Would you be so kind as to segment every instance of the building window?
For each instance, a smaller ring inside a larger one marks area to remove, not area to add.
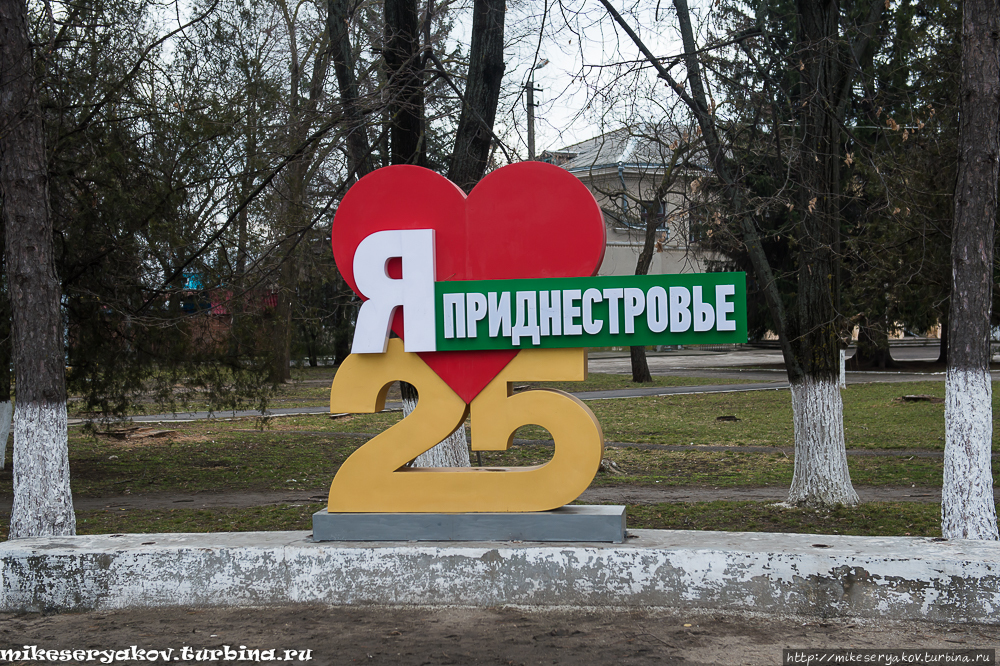
[[[667,222],[667,218],[665,210],[665,206],[663,202],[645,201],[639,202],[641,212],[640,216],[642,228],[645,229],[648,223],[649,211],[654,208],[658,211],[655,213],[656,227],[659,230],[668,231]]]
[[[708,226],[705,211],[697,208],[692,208],[688,210],[689,240],[689,244],[696,244],[707,240],[708,234],[707,235]]]

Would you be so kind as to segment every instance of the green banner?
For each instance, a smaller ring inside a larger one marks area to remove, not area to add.
[[[621,276],[508,280],[451,281],[435,282],[437,351],[460,351],[648,345],[675,345],[739,343],[747,341],[746,284],[745,273],[705,273],[638,276]]]

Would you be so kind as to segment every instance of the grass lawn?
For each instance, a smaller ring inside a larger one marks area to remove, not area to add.
[[[589,405],[601,422],[607,440],[644,443],[790,447],[794,445],[791,402],[788,391],[755,391],[738,393],[667,396],[629,400],[593,401]],[[873,384],[853,385],[843,391],[845,432],[848,448],[895,449],[925,449],[944,450],[944,405],[939,403],[900,401],[902,395],[922,394],[944,398],[944,382],[914,382],[899,384]],[[739,421],[716,421],[720,416],[735,416]],[[994,396],[994,410],[1000,405],[1000,396]]]
[[[328,484],[341,464],[363,441],[356,438],[303,435],[292,437],[280,432],[223,432],[185,428],[174,437],[130,443],[98,436],[71,437],[70,474],[74,494],[84,497],[103,497],[112,495],[157,492],[230,491],[274,490],[323,487]],[[0,492],[7,490],[0,484]]]
[[[726,393],[668,396],[591,401],[587,403],[601,422],[606,441],[674,445],[794,447],[792,412],[789,391],[754,391]],[[903,402],[900,396],[916,394],[944,398],[944,383],[931,381],[894,384],[873,384],[853,385],[843,392],[845,431],[848,449],[944,450],[944,404],[928,402]],[[396,423],[402,416],[398,411],[373,415],[354,415],[330,422],[329,429],[341,431],[378,433]],[[272,428],[318,428],[317,421],[274,420]],[[519,430],[517,436],[529,439],[545,439],[549,435],[540,428],[529,426]],[[994,391],[994,410],[1000,414],[1000,396]],[[739,421],[717,421],[722,416],[736,417]],[[1000,441],[994,436],[995,447],[1000,447]]]
[[[262,422],[252,419],[204,421],[156,426],[174,431],[157,438],[124,439],[70,428],[70,463],[73,492],[80,497],[104,497],[162,492],[315,490],[326,488],[342,462],[367,439],[360,433],[379,433],[400,420],[400,412],[330,418],[325,415],[277,418]],[[594,485],[743,487],[788,486],[792,478],[793,456],[777,447],[793,447],[790,400],[788,391],[749,392],[592,401],[588,403],[600,419],[608,442],[639,443],[647,446],[610,445],[604,453],[624,470],[624,476],[597,475]],[[852,479],[856,485],[891,486],[940,486],[942,475],[942,458],[910,455],[901,450],[940,451],[943,447],[943,404],[899,401],[903,394],[926,394],[943,397],[944,382],[855,385],[844,391],[846,433],[849,448],[885,450],[889,455],[849,457]],[[763,503],[710,502],[629,507],[629,527],[817,532],[849,534],[936,535],[939,510],[938,504],[874,504],[826,513],[776,507]],[[308,518],[320,504],[242,509],[196,510],[191,509],[79,512],[79,533],[285,529],[308,529]],[[520,443],[507,452],[482,452],[482,463],[488,466],[541,464],[553,455],[550,443]],[[11,465],[0,472],[0,496],[12,496]],[[517,438],[547,439],[547,432],[529,425],[518,430]],[[731,448],[723,450],[665,450],[659,446],[678,445]],[[776,447],[773,451],[740,450],[747,446]],[[735,416],[738,421],[716,421],[718,416]],[[5,518],[0,536],[5,536]]]
[[[794,458],[786,454],[683,451],[651,451],[628,447],[608,449],[605,456],[618,464],[627,474],[623,477],[600,476],[595,480],[594,485],[649,485],[678,486],[701,485],[723,488],[734,487],[791,486]],[[941,486],[943,474],[942,460],[938,458],[891,457],[851,457],[848,461],[853,484],[876,486],[899,486],[904,485]],[[994,473],[1000,472],[1000,466],[994,462]]]
[[[817,510],[801,508],[788,508],[761,502],[729,502],[718,501],[690,504],[663,504],[628,507],[629,526],[637,528],[769,532],[784,532],[870,536],[917,536],[940,537],[940,507],[936,504],[874,502],[851,508],[840,508],[832,510]]]

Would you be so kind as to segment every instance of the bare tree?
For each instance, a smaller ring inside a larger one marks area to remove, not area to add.
[[[503,74],[505,69],[503,60],[505,4],[502,0],[481,0],[474,3],[469,68],[462,100],[463,104],[454,144],[453,154],[447,177],[468,192],[485,175],[490,149],[494,139],[493,129]]]
[[[75,534],[76,524],[69,481],[63,328],[60,310],[61,289],[55,273],[51,217],[49,213],[47,168],[41,118],[33,72],[33,58],[29,35],[26,3],[22,0],[0,0],[0,194],[3,198],[3,221],[6,233],[5,252],[13,322],[13,355],[18,387],[14,430],[14,499],[11,516],[10,538]]]
[[[959,171],[955,192],[955,214],[952,238],[953,287],[949,320],[945,424],[946,435],[942,500],[942,535],[947,538],[998,540],[998,531],[991,458],[993,423],[990,366],[990,321],[992,293],[994,226],[996,222],[998,177],[1000,173],[1000,4],[995,0],[964,0],[962,28],[962,65],[959,158]]]
[[[683,155],[692,151],[693,144],[675,140],[670,150],[670,155],[659,183],[655,189],[651,201],[642,202],[646,219],[645,227],[643,231],[643,246],[637,258],[635,275],[648,275],[656,247],[656,240],[661,223],[665,216],[660,214],[660,207],[677,181],[679,163]],[[638,383],[647,383],[653,381],[647,362],[645,346],[632,345],[630,349],[630,358],[632,373],[632,381]]]
[[[324,85],[330,60],[329,37],[327,30],[320,30],[302,45],[298,42],[304,35],[300,35],[301,26],[295,9],[282,0],[277,0],[288,35],[290,74],[289,78],[287,131],[289,148],[302,144],[316,124],[319,104],[324,95]],[[271,381],[275,383],[282,383],[290,379],[293,302],[299,270],[296,252],[284,250],[285,258],[281,265],[274,317]],[[282,245],[290,247],[299,241],[296,231],[307,226],[311,214],[307,194],[313,163],[319,150],[319,143],[313,143],[288,165],[284,175],[284,199],[281,206],[279,228],[287,239]],[[307,97],[302,96],[303,80],[306,76],[306,66],[312,60]]]
[[[448,172],[448,176],[468,191],[485,175],[491,145],[495,139],[493,127],[504,68],[503,58],[505,3],[501,0],[475,0],[473,7],[473,28],[465,90],[459,90],[434,52],[429,23],[434,18],[433,3],[428,0],[421,30],[416,0],[392,0],[385,3],[385,68],[389,150],[387,157],[391,164],[427,164],[428,137],[424,90],[427,83],[425,77],[443,77],[458,95],[462,106]],[[348,29],[351,16],[345,0],[330,0],[328,25],[335,69],[348,132],[347,148],[349,171],[359,179],[374,168],[366,127],[377,123],[381,109],[361,109],[358,83]],[[416,467],[444,467],[469,466],[469,451],[463,423],[453,434],[413,461]],[[403,382],[401,388],[405,415],[413,411],[418,399],[416,388]],[[420,44],[420,33],[424,34],[424,45]]]
[[[852,35],[841,35],[841,7],[827,0],[803,0],[797,4],[796,60],[801,80],[797,94],[797,151],[793,161],[799,210],[795,233],[798,243],[798,291],[795,310],[787,312],[770,262],[746,199],[739,166],[732,163],[709,96],[701,60],[706,52],[696,43],[687,0],[674,0],[684,53],[673,61],[685,64],[687,83],[682,86],[607,0],[600,1],[642,52],[647,62],[690,109],[701,129],[722,200],[736,221],[736,232],[745,247],[778,335],[792,391],[796,456],[789,501],[798,504],[821,505],[855,504],[859,501],[849,478],[843,427],[843,409],[838,387],[839,340],[836,301],[838,292],[839,194],[840,135],[852,88],[863,62],[872,60],[871,49],[883,4],[880,0],[862,3],[863,19]],[[761,32],[753,27],[727,40],[737,45]]]

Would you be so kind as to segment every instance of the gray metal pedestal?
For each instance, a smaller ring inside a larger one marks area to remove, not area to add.
[[[624,541],[626,524],[625,505],[568,505],[551,511],[523,513],[331,513],[321,509],[313,515],[313,541],[543,541],[566,542],[607,542],[620,543]]]

